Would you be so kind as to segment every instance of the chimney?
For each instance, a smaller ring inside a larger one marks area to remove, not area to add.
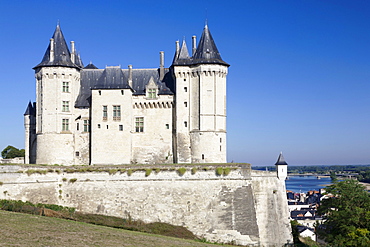
[[[192,36],[192,55],[193,57],[196,51],[196,36],[194,36],[196,35]]]
[[[52,37],[50,40],[50,62],[53,62],[54,60],[54,40]]]
[[[74,64],[75,62],[75,46],[74,41],[69,42],[71,43],[71,60]]]
[[[132,88],[132,65],[128,65],[128,83],[131,88]]]
[[[160,51],[160,66],[159,77],[160,81],[162,81],[164,77],[164,52],[162,51]]]
[[[176,56],[175,56],[177,60],[180,50],[180,48],[179,41],[176,41]]]

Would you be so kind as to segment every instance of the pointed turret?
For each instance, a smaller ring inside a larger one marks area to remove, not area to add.
[[[193,64],[219,64],[228,66],[230,65],[223,61],[218,50],[211,34],[209,30],[208,25],[206,25],[204,29],[197,48],[193,57]]]
[[[176,53],[175,58],[173,64],[174,65],[187,65],[191,64],[191,60],[189,54],[185,40],[183,40],[181,47]]]
[[[288,165],[285,160],[283,156],[282,151],[279,155],[277,162],[274,164],[276,165],[277,177],[282,180],[285,180],[287,177],[287,167]]]
[[[32,104],[31,101],[30,101],[24,114],[24,116],[29,116],[27,115],[31,116],[35,115],[35,109],[34,109]]]
[[[80,66],[79,66],[73,62],[72,63],[71,55],[64,37],[59,25],[60,24],[58,24],[53,35],[51,39],[48,47],[40,64],[39,64],[32,69],[36,69],[40,67],[51,67],[58,66],[67,67],[80,68]],[[80,61],[80,59],[76,60]]]

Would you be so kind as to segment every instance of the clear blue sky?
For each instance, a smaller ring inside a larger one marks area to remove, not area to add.
[[[223,59],[230,64],[227,87],[228,91],[228,161],[247,162],[256,165],[274,165],[281,150],[290,165],[342,164],[370,164],[370,0],[322,0],[194,1],[59,1],[15,1],[0,1],[0,56],[1,80],[0,101],[2,108],[0,127],[0,151],[9,144],[20,148],[24,147],[23,115],[29,100],[35,101],[35,81],[32,67],[40,62],[58,21],[67,41],[74,40],[85,65],[92,61],[99,69],[109,65],[120,65],[124,68],[130,63],[135,68],[151,68],[159,66],[159,51],[165,51],[165,66],[170,66],[175,48],[175,41],[185,38],[190,48],[192,35],[200,36],[206,20]]]

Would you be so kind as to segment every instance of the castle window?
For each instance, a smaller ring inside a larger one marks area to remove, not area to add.
[[[184,102],[184,106],[187,107],[187,102]]]
[[[62,119],[62,131],[69,131],[69,119]]]
[[[166,124],[166,129],[169,129],[169,124]]]
[[[119,105],[114,105],[113,108],[113,120],[121,120],[121,109]]]
[[[99,89],[98,94],[101,95],[101,91]]]
[[[90,132],[90,121],[88,120],[84,120],[84,132]]]
[[[204,160],[204,154],[202,154],[202,160]]]
[[[65,112],[69,112],[69,101],[62,101],[62,111]]]
[[[186,81],[186,78],[184,78],[184,81]]]
[[[144,118],[142,117],[136,117],[135,120],[135,132],[143,132],[144,130]]]
[[[185,121],[184,124],[185,127],[187,127],[187,121]]]
[[[103,120],[107,120],[108,115],[107,112],[107,106],[103,106]]]
[[[101,126],[102,125],[98,124],[98,128],[101,128]]]
[[[156,89],[148,89],[148,93],[147,97],[150,99],[155,99],[156,97]]]
[[[63,82],[62,91],[63,92],[64,92],[68,93],[69,91],[69,82]]]
[[[77,150],[75,153],[76,158],[77,156],[78,158],[80,154]]]
[[[121,90],[121,95],[124,95],[124,90]]]
[[[119,125],[119,131],[123,131],[123,125]]]
[[[187,92],[187,87],[184,87],[184,92]]]
[[[79,123],[77,123],[77,131],[79,131]]]

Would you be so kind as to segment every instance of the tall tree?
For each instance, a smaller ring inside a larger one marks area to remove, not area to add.
[[[320,213],[324,215],[324,219],[323,224],[317,227],[317,234],[332,246],[354,246],[359,247],[364,246],[370,246],[370,194],[366,191],[364,187],[355,180],[347,180],[336,182],[326,188],[327,194],[331,196],[327,199],[323,199],[318,211]]]
[[[1,156],[5,159],[11,159],[17,157],[24,157],[25,155],[25,150],[23,149],[20,150],[12,146],[8,145],[1,153]]]

